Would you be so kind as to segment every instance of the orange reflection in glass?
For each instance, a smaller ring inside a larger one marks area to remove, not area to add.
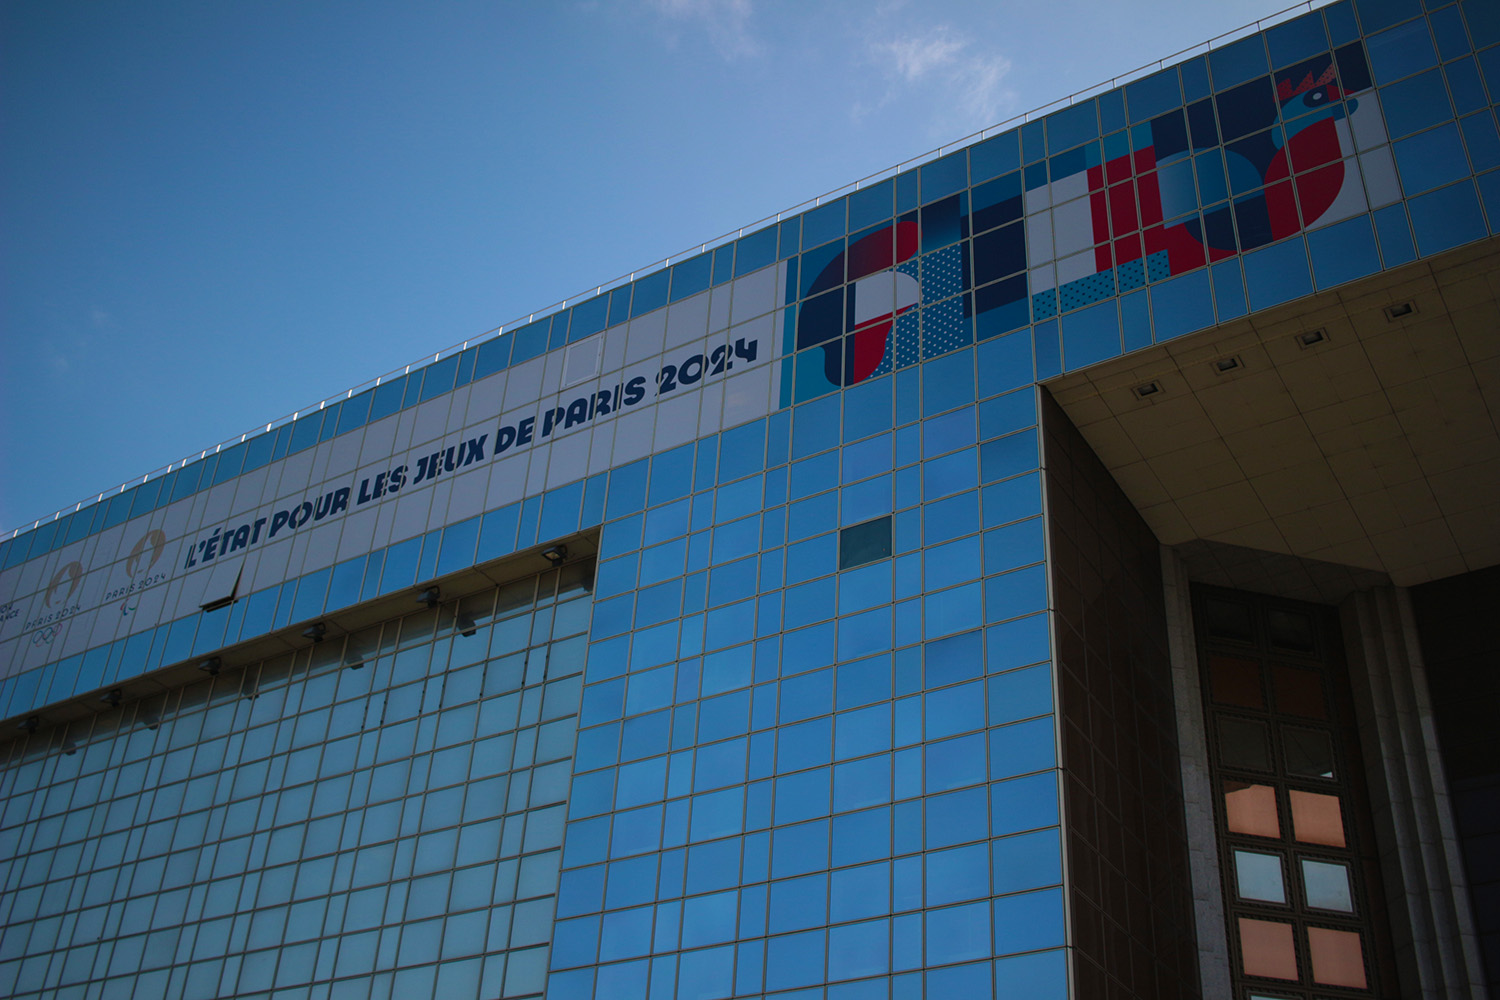
[[[1271,786],[1226,780],[1224,787],[1226,821],[1229,832],[1264,837],[1279,838],[1281,834],[1275,791]]]
[[[1273,668],[1273,682],[1277,711],[1308,718],[1327,719],[1327,711],[1320,672],[1284,665],[1278,665]]]
[[[1246,975],[1297,981],[1299,977],[1293,940],[1293,928],[1291,924],[1240,917],[1238,921],[1243,968]]]
[[[1290,790],[1289,797],[1293,824],[1294,838],[1300,842],[1345,848],[1346,840],[1342,817],[1340,800],[1337,796],[1296,790]]]
[[[1310,927],[1308,931],[1309,949],[1314,981],[1320,984],[1363,989],[1367,987],[1360,935],[1356,932]]]
[[[1260,664],[1256,661],[1218,655],[1210,656],[1210,672],[1213,699],[1220,703],[1251,708],[1264,708],[1264,700]]]

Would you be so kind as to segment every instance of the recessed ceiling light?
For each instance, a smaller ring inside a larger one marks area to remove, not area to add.
[[[1244,367],[1242,361],[1236,356],[1229,356],[1216,360],[1213,364],[1213,368],[1216,374],[1223,375],[1240,369]]]
[[[1141,399],[1146,399],[1162,393],[1162,388],[1159,382],[1155,381],[1152,381],[1136,386],[1133,391],[1136,396]]]
[[[1294,338],[1301,348],[1308,348],[1324,342],[1328,339],[1325,330],[1321,329],[1318,329],[1297,334]]]
[[[1389,305],[1384,310],[1388,320],[1396,320],[1407,316],[1415,312],[1415,307],[1413,303],[1408,302]]]

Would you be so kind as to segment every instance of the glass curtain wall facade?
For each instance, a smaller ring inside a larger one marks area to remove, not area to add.
[[[1487,1],[1341,0],[999,133],[338,400],[0,542],[0,705],[8,721],[0,989],[19,997],[222,996],[305,998],[399,995],[877,998],[1100,995],[1197,995],[1185,863],[1171,817],[1154,840],[1151,812],[1180,809],[1159,599],[1146,528],[1092,466],[1066,475],[1068,433],[1043,452],[1043,381],[1500,233],[1500,13]],[[436,588],[436,609],[370,626],[368,615]],[[475,574],[524,564],[529,582],[486,591]],[[1099,579],[1125,580],[1128,593],[1100,596]]]
[[[111,997],[283,995],[320,979],[327,996],[540,996],[544,986],[590,607],[588,565],[544,574],[236,669],[72,726],[8,760],[3,774],[7,995]]]

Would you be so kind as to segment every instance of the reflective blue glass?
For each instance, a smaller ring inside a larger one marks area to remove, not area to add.
[[[1059,833],[1055,827],[1030,833],[996,840],[991,843],[992,851],[993,892],[997,895],[1062,883]]]
[[[1424,132],[1393,144],[1393,149],[1403,189],[1409,198],[1469,175],[1470,169],[1457,125],[1451,122],[1438,128]]]
[[[997,836],[1056,824],[1058,820],[1057,787],[1056,773],[1051,770],[990,784],[991,834]]]
[[[966,489],[971,489],[978,483],[978,454],[972,447],[927,462],[922,466],[923,500],[933,500]],[[993,442],[983,447],[988,450],[997,445]]]
[[[1480,76],[1476,61],[1470,57],[1445,65],[1443,72],[1448,84],[1455,108],[1460,115],[1482,109],[1487,109],[1489,100]]]
[[[989,721],[993,725],[1052,713],[1052,675],[1048,665],[1043,664],[996,675],[988,681]]]
[[[994,963],[996,982],[1016,992],[1016,995],[1030,997],[1036,1000],[1064,1000],[1068,995],[1067,962],[1064,951],[1059,949],[999,959]]]
[[[1183,103],[1176,67],[1174,67],[1127,85],[1124,89],[1131,123],[1136,123],[1152,118]]]
[[[972,351],[960,351],[925,364],[922,368],[923,413],[928,416],[974,401],[974,356]]]
[[[1250,305],[1252,309],[1261,309],[1311,293],[1312,285],[1305,245],[1299,236],[1275,245],[1244,255],[1243,263]]]
[[[1469,155],[1470,162],[1476,172],[1485,171],[1500,165],[1500,134],[1497,134],[1495,119],[1488,111],[1462,119],[1460,123],[1463,131],[1464,143]]]
[[[890,434],[882,434],[852,445],[846,445],[842,450],[843,464],[842,481],[846,483],[854,482],[890,470],[892,463],[892,440]]]
[[[730,891],[687,899],[683,905],[682,946],[687,949],[734,939],[739,892]]]
[[[960,151],[922,165],[919,169],[920,181],[920,198],[923,203],[934,201],[954,193],[968,185],[967,166],[967,150]]]
[[[1259,35],[1254,35],[1208,53],[1215,90],[1223,90],[1267,73],[1268,69],[1265,39]]]
[[[821,870],[828,867],[829,820],[824,819],[786,827],[779,827],[772,831],[772,854],[771,871],[774,879]]]
[[[1383,85],[1437,65],[1437,55],[1426,20],[1418,19],[1371,36],[1366,39],[1366,48],[1374,82]]]
[[[1500,13],[1493,5],[1480,0],[1461,0],[1460,7],[1477,48],[1500,42]]]
[[[804,459],[793,463],[790,468],[789,491],[789,499],[795,500],[833,488],[839,484],[839,452],[830,451],[809,459]]]
[[[1358,14],[1360,25],[1367,34],[1372,33],[1380,29],[1418,15],[1422,13],[1420,0],[1354,0],[1354,6]]]
[[[777,731],[776,752],[776,768],[779,773],[830,763],[831,739],[831,718],[822,718],[799,724],[784,726]]]
[[[989,834],[986,788],[981,786],[928,797],[924,800],[926,831],[926,844],[929,850],[986,838]]]
[[[1416,253],[1405,204],[1396,204],[1376,211],[1374,215],[1382,258],[1386,267],[1390,268],[1415,259]]]
[[[931,458],[952,450],[974,444],[976,440],[975,413],[971,406],[927,419],[922,425],[923,453],[926,457]]]
[[[1481,238],[1487,234],[1475,187],[1472,181],[1461,182],[1412,199],[1408,203],[1411,215],[1411,225],[1419,252],[1425,256]]]
[[[986,781],[986,772],[984,750],[986,737],[982,732],[931,743],[925,747],[925,790],[928,795]]]
[[[1000,727],[990,731],[989,738],[991,776],[997,778],[1022,774],[1055,766],[1055,753],[1051,718],[1042,718]]]
[[[1273,67],[1278,68],[1292,64],[1327,51],[1330,46],[1319,11],[1314,12],[1272,27],[1265,33]]]
[[[1385,113],[1386,122],[1391,139],[1399,139],[1425,128],[1447,121],[1454,115],[1442,74],[1437,69],[1423,73],[1379,90],[1381,106]]]
[[[766,943],[766,963],[765,984],[768,991],[812,985],[823,980],[826,952],[824,931],[820,930],[770,938]]]
[[[990,953],[990,908],[988,903],[980,902],[928,911],[926,915],[927,934],[926,961],[928,965],[941,965],[946,963],[967,961],[987,957]],[[988,985],[988,974],[980,980]]]
[[[1221,323],[1244,314],[1246,310],[1244,289],[1239,260],[1231,259],[1215,265],[1211,268],[1218,319]]]
[[[1318,229],[1308,234],[1307,239],[1313,265],[1314,277],[1319,290],[1372,274],[1381,268],[1370,217],[1360,216],[1335,225]]]

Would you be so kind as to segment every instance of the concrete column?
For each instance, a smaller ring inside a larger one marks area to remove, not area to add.
[[[1380,587],[1350,595],[1339,609],[1393,938],[1402,997],[1482,999],[1488,996],[1444,774],[1441,765],[1425,671],[1408,594],[1404,588]]]
[[[1199,669],[1188,577],[1179,557],[1171,548],[1161,548],[1164,593],[1178,732],[1186,831],[1190,858],[1202,1000],[1231,1000],[1230,960],[1224,911],[1221,869],[1214,818],[1215,794],[1211,779]]]

